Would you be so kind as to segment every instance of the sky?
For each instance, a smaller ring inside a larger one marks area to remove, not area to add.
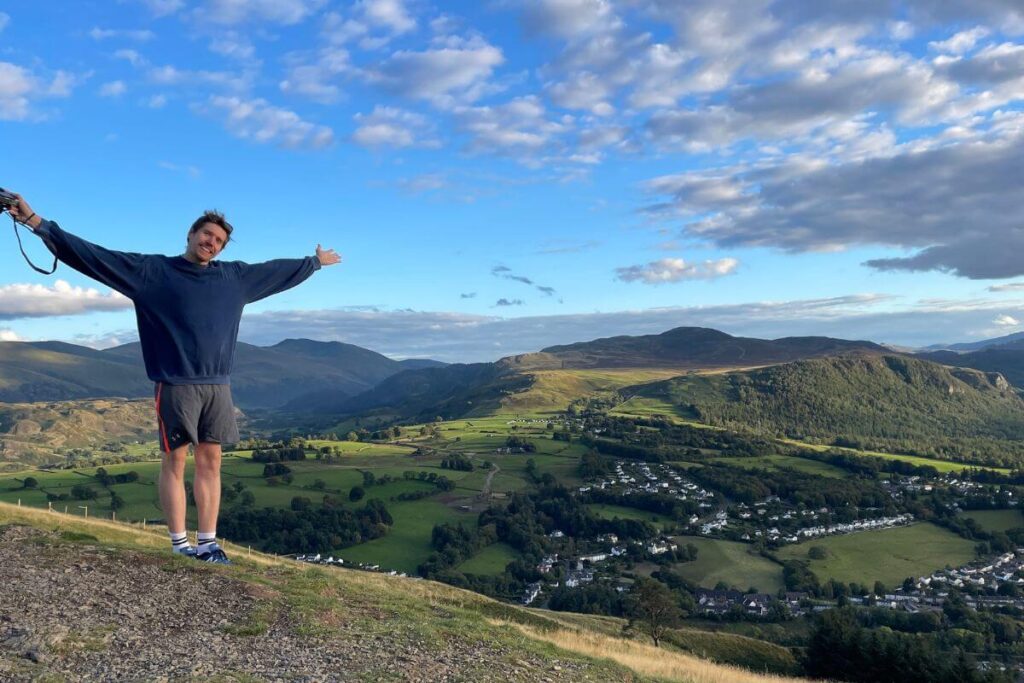
[[[1024,9],[1019,0],[486,0],[441,3],[419,0],[127,0],[62,3],[7,0],[0,4],[0,186],[21,193],[38,213],[91,242],[128,252],[179,254],[191,222],[208,207],[224,211],[236,232],[221,258],[251,262],[312,254],[317,244],[340,251],[345,260],[294,289],[247,307],[239,339],[264,346],[296,337],[354,343],[396,358],[429,357],[450,362],[487,361],[552,345],[618,335],[653,334],[686,324],[763,338],[822,334],[913,347],[996,337],[1024,330]],[[62,340],[103,349],[136,339],[131,302],[63,265],[50,277],[28,269],[10,232],[0,247],[0,341]],[[25,248],[36,263],[48,263],[45,248],[26,232]]]

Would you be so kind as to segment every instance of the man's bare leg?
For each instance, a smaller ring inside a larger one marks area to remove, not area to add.
[[[220,444],[205,442],[197,445],[195,457],[195,478],[193,490],[198,513],[199,551],[203,550],[204,541],[212,541],[215,537],[221,494],[221,467],[222,453]]]
[[[159,499],[166,523],[173,540],[186,533],[186,497],[184,483],[185,465],[189,447],[187,444],[167,453],[163,454],[158,482]]]

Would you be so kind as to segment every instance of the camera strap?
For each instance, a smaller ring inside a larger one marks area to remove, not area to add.
[[[58,260],[55,255],[54,260],[51,270],[45,270],[37,266],[30,260],[23,247],[18,226],[18,222],[11,216],[14,230],[21,253],[28,264],[37,272],[44,275],[49,275],[54,273],[57,268]]]

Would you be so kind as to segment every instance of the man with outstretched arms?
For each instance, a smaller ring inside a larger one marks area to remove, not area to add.
[[[17,194],[18,203],[9,210],[12,216],[39,236],[58,260],[117,291],[134,302],[143,356],[148,377],[153,380],[162,460],[158,491],[174,551],[208,562],[229,563],[215,539],[221,492],[220,470],[222,445],[239,441],[229,383],[241,315],[245,305],[298,285],[322,267],[339,263],[340,255],[317,245],[315,257],[274,260],[256,264],[215,260],[230,240],[233,227],[217,211],[206,211],[188,230],[186,251],[180,256],[147,255],[108,250],[64,231],[54,222],[43,219]],[[195,449],[195,479],[193,491],[198,513],[198,546],[193,548],[186,537],[185,459],[191,444]]]

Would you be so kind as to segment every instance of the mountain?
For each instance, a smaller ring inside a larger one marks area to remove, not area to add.
[[[244,409],[277,407],[305,393],[329,390],[335,394],[349,396],[366,391],[387,377],[407,369],[443,364],[427,360],[396,361],[364,348],[338,342],[320,342],[303,339],[288,339],[268,348],[238,343],[231,386],[236,403]],[[133,343],[101,351],[61,342],[2,342],[0,346],[0,402],[48,401],[117,396],[131,398],[152,397],[152,383],[146,378],[139,343]]]
[[[791,337],[774,340],[735,337],[713,329],[694,327],[680,327],[655,335],[633,336],[620,336],[542,349],[541,354],[552,357],[551,363],[557,362],[560,368],[570,369],[629,367],[678,367],[687,369],[752,366],[783,363],[799,359],[855,352],[886,353],[885,347],[868,341],[851,341],[822,337]]]
[[[887,350],[875,343],[818,337],[797,337],[769,340],[735,337],[713,329],[682,327],[658,335],[620,336],[546,348],[539,352],[506,357],[497,362],[408,371],[392,376],[371,390],[355,396],[331,396],[330,392],[304,396],[286,405],[285,410],[347,416],[367,416],[411,420],[430,418],[439,415],[448,419],[504,410],[508,412],[535,409],[563,409],[576,397],[611,393],[620,387],[689,371],[758,366],[841,353],[883,354]]]
[[[991,347],[1012,344],[1018,345],[1024,343],[1024,332],[1018,332],[1000,337],[972,342],[948,344],[939,344],[931,345],[921,350],[925,352],[938,351],[972,352]]]
[[[693,374],[621,390],[623,394],[661,401],[674,407],[676,413],[708,424],[864,448],[917,454],[1004,466],[1019,463],[1024,451],[1024,403],[1002,375],[964,368],[951,368],[921,359],[892,355],[857,355],[804,360],[750,371],[715,374]]]
[[[987,372],[999,372],[1015,387],[1024,388],[1024,339],[985,348],[972,352],[962,353],[946,350],[915,354],[918,358],[957,367],[971,368]]]

